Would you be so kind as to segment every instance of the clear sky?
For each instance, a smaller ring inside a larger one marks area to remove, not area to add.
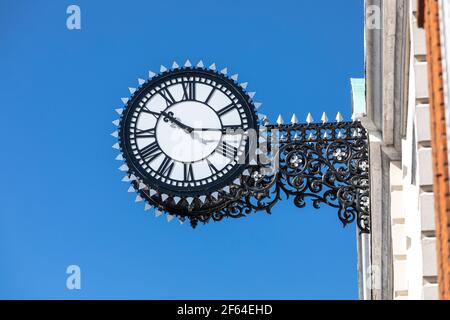
[[[280,111],[288,120],[293,111],[303,120],[310,111],[317,120],[324,110],[332,117],[340,110],[348,120],[351,112],[350,77],[363,77],[363,1],[297,1],[206,1],[138,0],[116,1],[33,1],[1,0],[0,5],[0,101],[1,105],[0,260],[0,298],[101,298],[212,299],[216,298],[253,299],[357,299],[356,233],[354,225],[343,229],[334,209],[298,209],[286,201],[276,207],[271,216],[261,213],[239,220],[212,224],[192,230],[189,226],[154,218],[153,213],[143,212],[143,204],[134,204],[134,194],[128,193],[111,146],[115,141],[109,134],[113,131],[114,109],[121,105],[120,98],[128,94],[127,86],[137,86],[137,78],[146,76],[148,70],[158,70],[160,64],[170,65],[174,59],[181,63],[187,58],[196,63],[200,58],[208,65],[213,62],[249,82],[249,91],[257,91],[257,100],[264,103],[261,110],[274,121]],[[66,25],[66,7],[75,3],[81,7],[81,30],[67,30]],[[73,264],[81,267],[81,290],[66,290],[66,267]]]

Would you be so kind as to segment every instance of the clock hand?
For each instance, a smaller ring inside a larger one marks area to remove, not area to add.
[[[208,142],[205,142],[203,138],[193,132],[194,129],[193,128],[182,123],[173,117],[171,113],[167,113],[163,111],[161,111],[161,115],[162,115],[170,121],[186,131],[186,132],[191,134],[192,138],[193,138],[200,141],[202,144],[206,144]]]
[[[186,130],[189,133],[191,133],[194,129],[191,127],[184,124],[176,119],[169,113],[167,113],[163,111],[160,111],[161,115],[162,115],[166,118],[163,120],[167,120],[166,119],[177,125],[182,129]]]
[[[239,126],[227,126],[229,127],[217,128],[192,128],[193,131],[205,131],[203,132],[211,131],[215,131],[219,132],[232,134],[234,130],[235,131],[238,131],[239,129],[243,129]],[[238,134],[241,132],[235,132]]]

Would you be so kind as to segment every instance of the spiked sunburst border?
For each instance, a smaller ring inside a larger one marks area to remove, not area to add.
[[[122,128],[123,115],[130,107],[129,103],[133,98],[145,85],[158,79],[174,71],[187,70],[206,70],[215,74],[233,83],[248,100],[249,105],[253,108],[253,112],[257,115],[256,122],[260,121],[265,124],[267,117],[262,114],[257,114],[257,110],[261,107],[262,103],[253,101],[256,92],[247,92],[248,82],[238,83],[238,74],[228,75],[228,68],[224,68],[219,71],[215,63],[206,68],[201,59],[194,67],[188,59],[182,67],[176,62],[173,62],[172,67],[168,68],[161,64],[159,74],[149,70],[147,80],[140,78],[138,80],[138,87],[129,87],[130,97],[121,98],[123,106],[114,110],[121,117],[112,122],[118,129],[110,135],[119,140],[112,148],[120,151],[115,160],[123,162],[119,169],[126,174],[121,181],[131,184],[127,191],[130,193],[137,193],[135,202],[145,202],[144,208],[145,212],[154,208],[156,217],[160,217],[165,213],[169,223],[176,215],[181,225],[189,215],[185,213],[170,212],[162,205],[152,201],[152,197],[156,195],[161,199],[163,203],[169,200],[173,201],[177,204],[182,202],[186,204],[188,208],[192,208],[193,203],[198,203],[205,204],[207,200],[212,203],[216,203],[217,208],[212,207],[212,211],[222,206],[226,205],[226,201],[221,203],[220,198],[234,193],[241,182],[241,178],[237,177],[228,185],[204,195],[182,197],[164,192],[161,192],[144,182],[143,178],[133,169],[131,164],[127,163],[120,137],[120,132]],[[250,175],[250,170],[246,169],[240,173],[241,177]]]

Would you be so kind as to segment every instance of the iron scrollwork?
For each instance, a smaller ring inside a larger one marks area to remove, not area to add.
[[[261,139],[268,142],[259,144],[260,154],[258,164],[249,168],[248,174],[241,177],[241,186],[233,189],[224,202],[211,211],[188,217],[194,227],[200,222],[219,221],[226,217],[239,218],[257,211],[263,211],[270,213],[275,204],[284,198],[292,199],[295,206],[302,208],[306,207],[308,199],[312,202],[312,206],[318,210],[323,204],[338,209],[338,217],[344,226],[356,222],[361,233],[370,233],[370,205],[368,137],[365,130],[359,122],[341,122],[339,123],[282,125],[269,125],[261,128]]]

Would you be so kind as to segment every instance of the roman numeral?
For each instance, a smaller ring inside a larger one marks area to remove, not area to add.
[[[234,103],[231,103],[231,104],[225,107],[218,111],[217,112],[219,116],[220,117],[221,117],[227,113],[231,111],[236,107]]]
[[[145,106],[142,110],[142,112],[147,113],[152,115],[158,120],[160,116],[160,113],[155,112],[150,110],[146,107]]]
[[[153,128],[146,130],[136,129],[136,133],[135,133],[137,138],[155,138],[156,136],[155,128]]]
[[[154,143],[150,144],[142,149],[140,151],[141,157],[145,160],[151,162],[157,158],[158,156],[162,154],[162,152],[159,148],[158,144],[156,142],[152,142]]]
[[[164,88],[159,91],[159,94],[165,99],[167,107],[168,107],[175,103],[175,99],[174,98],[170,92],[171,91],[166,88]]]
[[[208,166],[212,174],[216,174],[219,170],[207,159],[206,159]]]
[[[230,145],[223,141],[222,144],[221,143],[215,151],[226,157],[230,159],[234,159],[237,154],[237,148]]]
[[[184,167],[184,180],[187,181],[193,181],[195,180],[194,177],[193,167],[192,164],[186,164],[185,162]]]
[[[175,164],[174,160],[169,157],[166,156],[162,162],[160,166],[157,171],[162,176],[170,177],[173,170]]]
[[[183,89],[184,91],[183,100],[196,100],[196,85],[194,81],[190,81],[182,83]]]
[[[213,87],[206,100],[205,101],[206,104],[208,104],[216,89],[216,88]]]

